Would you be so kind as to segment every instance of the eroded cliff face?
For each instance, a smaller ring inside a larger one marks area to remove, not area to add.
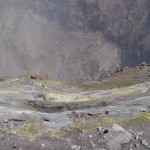
[[[14,75],[30,73],[43,74],[51,74],[54,78],[62,80],[71,80],[85,78],[94,80],[98,80],[113,72],[121,66],[119,65],[134,65],[143,60],[149,61],[148,53],[150,53],[149,48],[150,39],[149,28],[149,18],[150,14],[149,9],[150,4],[149,0],[125,0],[57,0],[0,0],[0,50],[1,54],[0,59],[0,75]]]
[[[108,41],[113,43],[121,48],[122,52],[121,64],[124,66],[129,65],[127,66],[132,66],[137,64],[142,61],[150,61],[149,55],[150,53],[149,45],[150,41],[150,32],[149,34],[150,28],[149,26],[150,22],[150,1],[146,0],[134,0],[136,1],[128,0],[93,0],[95,1],[89,0],[79,0],[78,3],[78,7],[79,7],[77,12],[81,12],[78,15],[79,20],[77,21],[84,20],[82,25],[81,24],[74,22],[74,26],[75,25],[82,30],[89,30],[95,32],[102,32],[104,36]],[[70,17],[73,18],[78,14],[74,12],[74,17]]]

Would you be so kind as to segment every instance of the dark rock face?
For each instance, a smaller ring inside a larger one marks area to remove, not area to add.
[[[150,52],[149,47],[150,39],[149,28],[150,4],[149,0],[125,0],[73,0],[13,0],[0,0],[0,50],[1,54],[0,59],[0,75],[14,75],[30,73],[43,74],[50,74],[57,79],[64,80],[71,80],[85,78],[95,80],[99,80],[106,74],[112,73],[122,65],[132,66],[142,61],[149,61],[149,57]]]
[[[149,30],[150,30],[149,26],[150,22],[150,1],[146,0],[134,0],[136,1],[129,0],[123,1],[125,0],[98,0],[92,1],[88,0],[79,0],[78,5],[80,9],[80,11],[78,10],[77,12],[82,12],[82,16],[81,13],[80,13],[78,18],[80,18],[84,15],[84,24],[78,26],[81,30],[86,29],[96,32],[102,32],[106,40],[107,40],[113,43],[121,48],[122,52],[122,57],[121,61],[124,66],[128,65],[130,66],[135,65],[143,60],[148,61],[150,61],[149,55],[150,53],[149,45],[150,41],[150,35]]]

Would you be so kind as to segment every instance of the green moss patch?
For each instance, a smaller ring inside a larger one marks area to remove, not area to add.
[[[37,121],[32,121],[34,122],[30,122],[21,126],[15,130],[16,132],[25,136],[29,138],[35,138],[43,136],[46,136],[54,138],[59,138],[64,134],[65,134],[63,130],[59,129],[61,130],[53,130],[49,128],[48,128],[43,124],[41,123],[43,122]]]
[[[22,126],[16,129],[17,132],[21,134],[31,138],[35,138],[40,136],[44,134],[45,133],[47,129],[46,126],[44,126],[41,122],[35,121],[30,123],[25,124]]]
[[[108,125],[112,125],[113,123],[122,124],[130,124],[139,123],[139,124],[146,121],[150,121],[150,114],[149,112],[147,113],[141,113],[132,118],[120,117],[112,117],[102,116],[95,119],[89,118],[83,119],[75,118],[73,122],[73,127],[76,128],[83,130],[89,131],[97,128],[100,126]]]

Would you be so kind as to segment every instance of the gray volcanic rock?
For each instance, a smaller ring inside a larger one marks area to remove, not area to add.
[[[0,50],[1,54],[0,59],[0,75],[14,75],[30,73],[43,74],[50,74],[57,79],[64,80],[71,80],[84,78],[87,79],[98,80],[115,71],[122,65],[127,65],[129,66],[134,65],[140,61],[148,61],[149,47],[150,40],[149,37],[149,8],[150,4],[148,0],[141,1],[137,0],[134,1],[130,0],[125,1],[123,0],[116,1],[116,0],[73,0],[0,0]]]
[[[0,150],[10,150],[14,149],[23,150],[50,150],[54,149],[71,150],[71,149],[78,150],[108,150],[106,149],[114,150],[133,149],[146,150],[149,148],[150,138],[150,132],[149,128],[150,120],[150,95],[150,83],[147,79],[142,83],[126,87],[104,89],[106,84],[110,86],[113,76],[102,82],[96,82],[99,83],[103,83],[103,90],[100,90],[95,81],[97,90],[91,90],[83,91],[79,88],[59,82],[53,80],[47,76],[42,78],[42,77],[28,75],[15,78],[10,77],[1,79],[0,86]],[[137,73],[134,68],[132,72],[140,75],[142,79],[145,76],[140,72],[143,71],[147,77],[145,70],[138,68],[139,72]],[[128,74],[125,69],[123,72],[116,73],[115,76],[121,73]],[[121,82],[119,77],[115,84]],[[122,81],[126,77],[122,74],[122,79]],[[85,81],[90,83],[93,81]]]
[[[111,134],[109,133],[110,134],[109,137],[110,139],[108,141],[108,146],[110,150],[117,150],[121,149],[121,144],[125,144],[130,142],[132,139],[132,134],[125,130],[123,128],[116,124],[113,124]],[[115,134],[115,135],[112,134],[116,133]]]
[[[73,18],[77,18],[76,16],[78,16],[78,21],[74,21],[74,26],[78,26],[79,29],[83,30],[89,30],[95,32],[102,32],[105,37],[108,41],[110,41],[121,48],[122,52],[122,59],[121,57],[122,65],[124,66],[128,65],[129,66],[135,65],[140,62],[144,60],[146,61],[150,61],[149,55],[150,53],[149,45],[150,41],[150,30],[149,26],[150,22],[150,1],[148,0],[134,0],[136,1],[129,0],[123,1],[125,0],[93,0],[95,1],[89,0],[78,0],[78,5],[79,7],[75,7],[76,9],[75,13]],[[84,20],[84,24],[79,24],[80,20]]]

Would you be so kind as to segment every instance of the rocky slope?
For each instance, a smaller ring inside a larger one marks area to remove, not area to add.
[[[123,72],[116,73],[113,76],[102,82],[93,82],[91,87],[85,88],[83,90],[74,84],[69,84],[57,82],[53,80],[48,76],[40,77],[33,75],[23,76],[15,78],[8,77],[6,78],[1,78],[0,83],[0,149],[5,150],[10,150],[14,149],[21,150],[69,150],[146,150],[150,149],[150,131],[149,127],[150,121],[150,66],[145,65],[141,67],[124,69]],[[125,82],[124,80],[127,73],[130,80]],[[137,71],[137,75],[132,73]],[[90,85],[92,81],[87,81]]]
[[[30,73],[45,74],[50,74],[57,79],[66,80],[79,79],[83,78],[88,79],[98,80],[113,72],[122,65],[124,66],[129,65],[129,66],[134,65],[143,60],[149,61],[149,46],[150,40],[149,35],[149,18],[150,14],[149,7],[150,5],[149,0],[134,0],[136,1],[128,0],[82,0],[22,0],[0,0],[0,50],[1,54],[0,59],[0,75],[14,75]]]

